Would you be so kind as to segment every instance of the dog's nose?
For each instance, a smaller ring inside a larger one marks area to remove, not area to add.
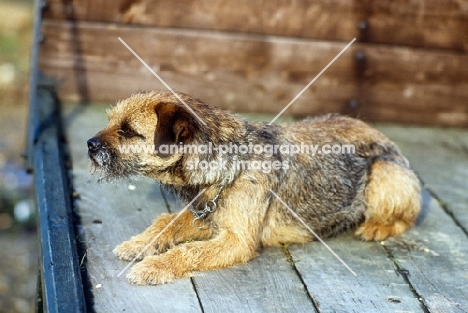
[[[87,142],[88,149],[90,152],[94,152],[98,150],[102,147],[101,141],[98,139],[94,137],[94,138],[89,139]]]

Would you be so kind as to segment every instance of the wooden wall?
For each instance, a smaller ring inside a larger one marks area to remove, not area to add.
[[[354,115],[370,121],[383,121],[468,127],[468,2],[460,0],[294,0],[189,0],[167,1],[133,0],[50,0],[44,9],[43,38],[39,66],[48,75],[54,75],[61,81],[60,96],[65,100],[114,102],[138,90],[161,89],[165,87],[118,41],[119,36],[132,47],[172,88],[192,94],[208,103],[239,112],[247,111],[277,113],[333,59],[354,37],[358,40],[284,113],[298,116],[334,112]]]

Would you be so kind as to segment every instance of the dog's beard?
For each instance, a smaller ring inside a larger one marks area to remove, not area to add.
[[[137,156],[133,156],[132,161],[127,160],[123,160],[107,149],[103,149],[95,153],[88,155],[92,163],[92,175],[97,175],[98,182],[103,183],[107,183],[125,179],[135,179],[143,175],[143,164],[139,161]]]

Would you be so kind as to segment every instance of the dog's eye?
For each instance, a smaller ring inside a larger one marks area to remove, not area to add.
[[[131,138],[136,136],[136,133],[132,130],[119,130],[119,135],[120,135],[126,138]]]
[[[118,132],[122,137],[127,138],[139,137],[142,135],[140,135],[133,130],[127,123],[123,123],[120,130]]]

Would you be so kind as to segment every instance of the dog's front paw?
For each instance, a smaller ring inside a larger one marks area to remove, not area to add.
[[[171,268],[171,264],[163,261],[163,258],[159,256],[148,256],[141,262],[133,266],[127,275],[127,278],[130,283],[140,285],[155,285],[169,283],[182,276],[175,273],[174,268]]]
[[[154,243],[153,245],[147,243],[143,241],[134,240],[130,240],[122,243],[116,247],[112,252],[119,258],[126,261],[138,261],[149,255],[153,255],[157,253]]]

